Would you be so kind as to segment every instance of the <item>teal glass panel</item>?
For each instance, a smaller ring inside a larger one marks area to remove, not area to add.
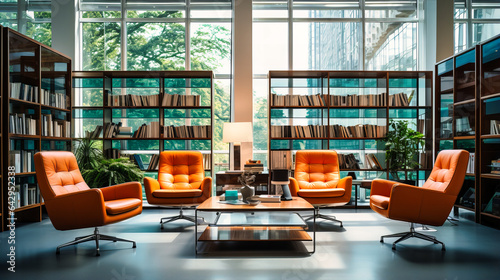
[[[146,151],[146,150],[150,151],[159,150],[159,141],[157,140],[112,140],[112,148],[114,149],[125,150],[139,150]]]
[[[410,118],[414,119],[417,118],[417,109],[389,109],[389,118],[399,118],[397,119],[406,118]]]
[[[112,117],[115,118],[138,118],[142,119],[147,118],[159,118],[159,110],[155,109],[125,109],[127,110],[119,109],[113,109],[112,112]]]
[[[287,140],[271,140],[270,147],[271,150],[290,150],[291,148],[291,141]]]
[[[437,70],[439,76],[446,73],[454,71],[453,70],[453,59],[449,59],[439,64],[438,63]]]
[[[85,109],[87,110],[79,109],[75,109],[74,108],[73,113],[74,118],[93,119],[100,118],[102,121],[103,115],[103,110],[91,110]]]
[[[164,81],[164,87],[167,88],[211,88],[211,80],[208,78],[195,78],[189,79],[191,78],[165,78]]]
[[[112,79],[112,87],[115,88],[159,88],[160,86],[160,80],[157,78],[116,78]]]
[[[282,88],[302,87],[303,88],[312,88],[323,87],[322,79],[320,78],[272,78],[271,81],[271,87]]]
[[[70,142],[68,141],[47,141],[43,140],[42,142],[41,140],[41,150],[44,151],[67,151],[71,150]]]
[[[456,57],[456,66],[457,68],[465,65],[471,63],[475,64],[475,58],[476,54],[475,49],[472,50],[467,52],[460,55]]]
[[[271,118],[321,118],[325,116],[326,118],[326,110],[322,109],[316,109],[308,108],[306,109],[271,109]]]
[[[439,140],[439,145],[438,150],[440,151],[442,150],[453,149],[453,141],[451,140],[441,140],[440,142]]]
[[[487,43],[482,46],[483,59],[483,63],[486,63],[500,58],[500,38],[499,38]]]
[[[330,87],[337,88],[374,88],[378,87],[378,79],[366,79],[348,78],[344,78],[336,79],[338,78],[334,78],[330,79]]]
[[[499,114],[500,112],[500,97],[495,97],[497,98],[493,98],[484,100],[485,104],[485,111],[486,115],[497,114]]]
[[[73,81],[73,85],[71,85],[75,88],[103,88],[103,79],[101,78],[74,78]]]
[[[384,109],[347,109],[337,108],[335,109],[330,109],[330,118],[386,118],[386,110]]]
[[[389,87],[392,88],[415,88],[417,85],[417,79],[410,78],[412,79],[406,78],[391,78],[393,79],[389,79]]]
[[[209,109],[165,109],[164,112],[164,117],[167,118],[175,118],[173,119],[180,118],[211,118],[211,110]]]

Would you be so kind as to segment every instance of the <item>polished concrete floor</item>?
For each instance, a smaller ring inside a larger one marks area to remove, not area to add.
[[[9,272],[7,261],[9,232],[0,232],[0,279],[108,279],[112,280],[165,279],[358,279],[443,279],[451,280],[472,279],[500,279],[500,231],[476,224],[468,220],[467,213],[461,214],[457,227],[448,222],[431,233],[446,243],[447,250],[443,253],[440,246],[419,239],[405,241],[399,244],[396,251],[391,250],[391,243],[395,239],[388,239],[385,244],[379,242],[380,235],[389,234],[408,230],[410,224],[386,219],[368,210],[325,210],[333,213],[344,222],[344,229],[325,221],[318,224],[316,252],[311,255],[303,253],[304,249],[312,249],[311,242],[306,242],[305,248],[299,244],[286,242],[252,243],[229,243],[222,245],[204,246],[209,254],[195,255],[194,244],[194,226],[188,222],[178,221],[168,225],[161,231],[159,224],[159,218],[177,213],[174,209],[145,209],[141,215],[120,223],[101,228],[101,233],[137,240],[137,248],[132,249],[130,244],[121,242],[101,242],[101,257],[94,256],[95,243],[90,242],[62,249],[60,255],[54,254],[57,245],[71,240],[75,237],[92,233],[92,229],[58,231],[54,229],[49,219],[16,227],[15,235],[16,273]]]

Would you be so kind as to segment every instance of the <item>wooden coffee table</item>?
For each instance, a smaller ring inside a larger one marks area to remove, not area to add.
[[[313,220],[313,239],[306,231],[308,228],[307,224],[298,212],[311,211],[314,218],[314,208],[309,202],[299,197],[295,197],[290,201],[283,201],[279,203],[261,203],[255,206],[247,205],[240,205],[224,204],[219,202],[219,197],[211,197],[196,208],[195,213],[195,220],[198,219],[199,212],[215,212],[216,216],[215,221],[207,226],[203,233],[198,238],[198,224],[195,224],[195,251],[198,255],[198,242],[216,242],[253,241],[253,242],[264,241],[313,241],[313,249],[311,255],[315,250],[315,217]]]

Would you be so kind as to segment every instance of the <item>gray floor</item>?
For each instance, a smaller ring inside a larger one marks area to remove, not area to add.
[[[32,223],[17,227],[15,232],[16,248],[16,273],[7,272],[8,237],[10,232],[0,232],[0,279],[108,279],[112,280],[155,279],[391,279],[500,279],[500,231],[473,223],[462,215],[458,227],[447,222],[433,234],[446,243],[447,250],[443,253],[440,246],[416,239],[405,241],[398,246],[396,251],[391,250],[391,238],[383,244],[379,242],[380,235],[407,231],[409,224],[386,219],[368,210],[330,210],[345,224],[343,229],[325,221],[318,224],[316,253],[310,255],[299,253],[304,249],[300,245],[289,243],[238,244],[234,243],[210,247],[210,254],[196,256],[194,252],[194,227],[187,222],[175,222],[160,230],[159,218],[177,213],[177,210],[157,209],[145,209],[143,214],[123,222],[101,228],[101,233],[137,240],[137,249],[132,249],[129,243],[101,242],[101,257],[94,257],[95,244],[90,242],[62,249],[60,255],[55,255],[55,247],[76,237],[92,233],[92,229],[65,231],[56,231],[47,218],[40,223]]]

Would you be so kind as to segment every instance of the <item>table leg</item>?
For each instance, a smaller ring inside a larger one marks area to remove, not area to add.
[[[198,221],[197,216],[198,211],[199,210],[195,209],[195,235],[194,233],[195,241],[195,255],[199,254],[198,253],[197,242],[197,228],[198,226],[197,219]]]
[[[314,216],[313,221],[313,252],[311,253],[315,253],[316,237],[316,219],[315,210],[313,210],[313,218]]]

